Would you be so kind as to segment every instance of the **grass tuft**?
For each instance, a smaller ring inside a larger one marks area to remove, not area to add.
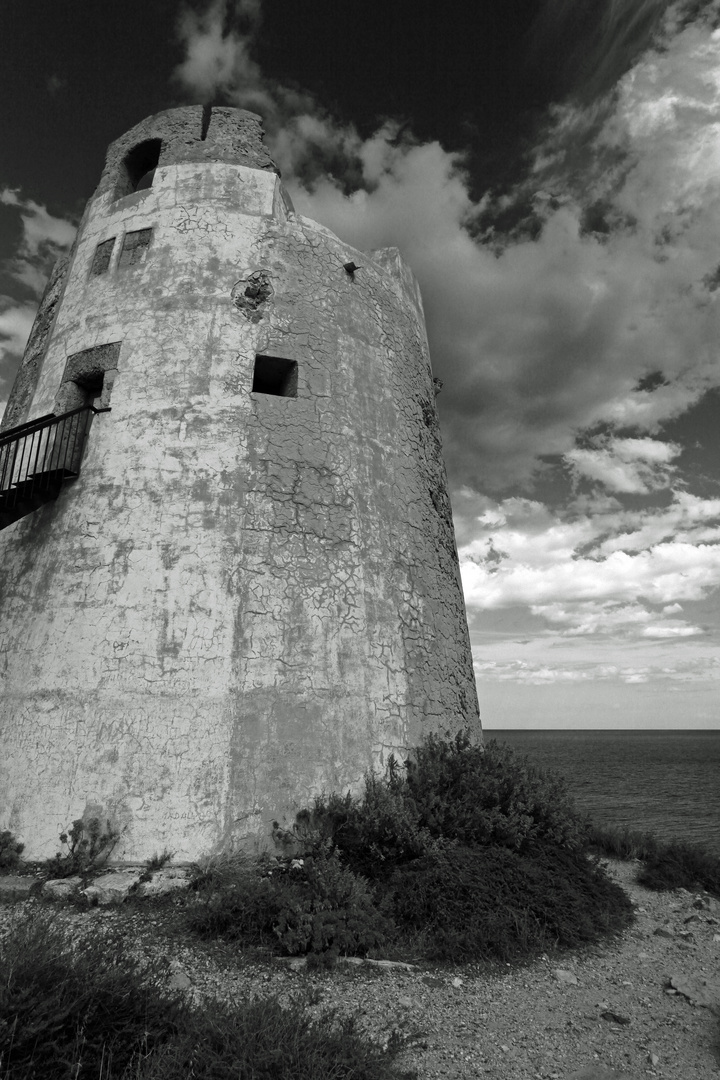
[[[684,888],[691,891],[702,889],[720,898],[720,858],[699,845],[674,841],[668,842],[661,841],[651,833],[635,831],[624,826],[592,825],[588,835],[588,848],[598,854],[622,860],[639,860],[644,863],[638,875],[638,881],[647,887],[658,891]]]

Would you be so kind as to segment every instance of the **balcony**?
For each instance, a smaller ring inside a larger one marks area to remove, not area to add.
[[[85,442],[94,414],[111,410],[88,404],[60,415],[50,414],[8,430],[0,435],[0,529],[4,529],[18,519],[31,513],[46,503],[55,499],[64,485],[78,476]]]

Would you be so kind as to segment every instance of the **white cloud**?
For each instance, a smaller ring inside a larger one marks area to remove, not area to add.
[[[44,206],[29,199],[23,199],[17,189],[2,188],[0,192],[0,203],[17,211],[23,224],[21,240],[15,257],[5,262],[2,268],[20,296],[25,297],[29,293],[35,297],[35,301],[14,298],[8,295],[0,296],[0,399],[5,398],[23,352],[37,308],[37,300],[43,291],[52,265],[58,256],[69,247],[75,236],[76,226],[67,220],[53,216]],[[0,407],[4,410],[4,400],[0,400]]]
[[[16,257],[5,264],[5,269],[16,282],[39,297],[43,290],[52,265],[59,255],[70,247],[77,230],[76,225],[65,219],[55,217],[47,211],[46,207],[31,200],[21,198],[17,189],[0,188],[0,203],[16,209],[21,219],[23,231]]]
[[[623,493],[647,493],[671,486],[675,471],[669,463],[682,452],[682,446],[648,438],[621,438],[597,437],[592,448],[573,448],[564,455],[564,459],[572,468],[576,476],[583,476],[600,483],[611,491]]]
[[[456,501],[461,569],[469,613],[478,612],[522,608],[564,636],[620,635],[624,637],[689,638],[704,634],[703,628],[682,617],[682,602],[703,600],[720,586],[720,500],[704,499],[680,491],[665,510],[624,511],[613,501],[598,504],[590,514],[554,513],[536,501],[514,498],[495,503],[466,489],[460,492]],[[655,449],[648,445],[630,447],[631,452],[653,457]]]
[[[659,448],[658,425],[688,408],[711,386],[720,384],[720,295],[702,284],[720,260],[720,79],[717,74],[717,45],[708,26],[693,25],[667,40],[664,52],[647,54],[620,82],[616,94],[592,109],[558,108],[551,130],[537,151],[534,187],[547,193],[537,201],[540,235],[485,245],[472,235],[490,207],[487,199],[473,202],[462,156],[432,142],[421,145],[389,123],[368,140],[333,119],[311,96],[267,79],[251,55],[261,7],[240,4],[243,31],[223,27],[224,4],[213,3],[204,15],[184,14],[180,30],[187,54],[177,76],[200,100],[221,89],[233,103],[263,111],[271,146],[298,208],[362,250],[397,244],[421,281],[435,371],[446,384],[440,401],[446,453],[453,478],[489,490],[529,478],[542,455],[568,453],[575,469],[622,493],[654,490],[672,480],[671,459],[622,455],[618,447],[575,449],[575,434],[598,422],[635,427]],[[587,231],[584,224],[589,203],[603,202],[608,231]],[[637,390],[638,380],[657,369],[665,374],[665,383],[652,390]]]

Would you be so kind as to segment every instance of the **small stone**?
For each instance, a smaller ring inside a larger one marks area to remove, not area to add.
[[[501,1050],[506,1053],[508,1053],[510,1049],[510,1047],[506,1045],[501,1045]]]
[[[452,986],[455,988],[460,988],[463,984],[463,979],[459,977],[454,977],[452,980]]]
[[[403,996],[398,999],[398,1005],[403,1008],[411,1008],[413,1004],[412,998],[405,996]]]
[[[607,1021],[616,1023],[622,1025],[629,1025],[631,1021],[626,1017],[611,1010],[606,1010],[601,1013],[601,1017]]]
[[[168,983],[169,989],[186,989],[192,985],[192,981],[184,971],[176,971],[170,978]]]
[[[676,936],[673,931],[670,927],[665,926],[661,927],[657,927],[653,932],[655,936],[663,937],[665,938],[672,939]]]
[[[570,985],[578,985],[578,980],[575,974],[565,969],[555,969],[554,974],[556,978],[561,984]]]
[[[718,943],[716,942],[720,942],[720,934],[714,934],[713,937],[713,942]]]
[[[648,1056],[648,1060],[652,1067],[656,1067],[659,1063],[660,1059],[658,1055],[654,1053],[650,1053]]]
[[[684,919],[684,924],[693,923],[699,923],[701,920],[700,916],[696,914],[692,914]]]

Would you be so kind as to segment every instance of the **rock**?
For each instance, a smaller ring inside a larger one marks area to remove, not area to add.
[[[192,986],[192,982],[188,975],[183,970],[178,970],[173,973],[168,982],[168,987],[171,989],[186,989]]]
[[[660,1060],[659,1056],[655,1053],[648,1053],[648,1061],[652,1067],[656,1067],[659,1064]]]
[[[403,997],[398,998],[398,1005],[403,1008],[411,1008],[413,1004],[412,998],[405,996],[401,996]]]
[[[50,879],[44,883],[41,890],[41,894],[47,898],[60,900],[68,898],[77,892],[82,882],[82,878],[78,876],[74,876],[60,879]]]
[[[561,984],[570,985],[578,985],[578,981],[577,977],[573,972],[563,969],[555,969],[554,974],[556,978]]]
[[[670,978],[670,984],[673,989],[687,998],[692,1004],[707,1008],[720,1016],[720,982],[714,982],[698,975],[685,976],[681,975],[675,975]]]
[[[0,878],[0,901],[5,900],[15,900],[27,898],[32,888],[36,883],[36,878],[31,876],[15,875],[2,875]]]
[[[460,988],[463,984],[463,979],[456,977],[452,979],[451,985],[455,988]]]
[[[665,926],[661,927],[658,927],[653,931],[654,935],[670,939],[674,939],[675,935],[671,927]]]
[[[692,914],[683,920],[685,924],[694,923],[698,923],[701,921],[701,917],[696,914]]]
[[[83,895],[92,903],[96,903],[102,906],[115,903],[123,903],[133,887],[138,884],[140,877],[140,871],[113,871],[104,874],[94,880],[89,887],[83,890]]]
[[[629,1018],[608,1009],[601,1012],[601,1017],[607,1021],[616,1023],[622,1025],[629,1025],[631,1022]]]
[[[633,1076],[625,1071],[621,1072],[603,1065],[590,1065],[580,1070],[568,1075],[567,1080],[634,1080]]]
[[[150,897],[164,895],[177,890],[188,888],[190,880],[190,871],[185,868],[163,868],[152,873],[152,878],[148,881],[140,881],[136,894],[141,897]]]
[[[684,941],[690,941],[690,942],[695,940],[693,934],[689,931],[678,931],[677,937]]]

